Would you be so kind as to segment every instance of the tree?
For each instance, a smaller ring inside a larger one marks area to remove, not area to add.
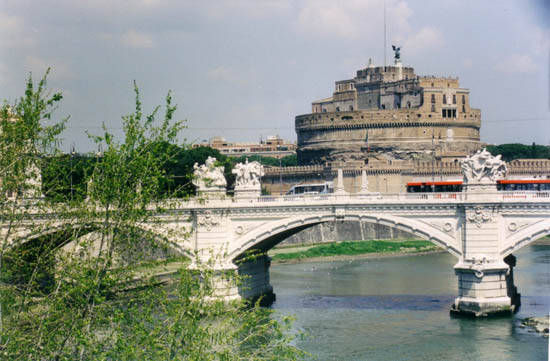
[[[287,333],[290,324],[288,319],[277,320],[269,311],[258,306],[212,299],[212,273],[207,266],[192,272],[185,267],[189,260],[172,250],[170,238],[187,236],[184,231],[162,235],[156,234],[153,215],[169,211],[171,194],[162,191],[168,165],[173,165],[183,146],[175,144],[183,123],[172,120],[175,109],[168,93],[163,120],[156,121],[159,106],[148,116],[143,115],[139,91],[135,85],[136,110],[123,118],[124,139],[118,142],[104,125],[102,135],[90,135],[104,150],[84,177],[87,188],[87,197],[65,197],[62,203],[55,196],[28,203],[18,199],[2,202],[2,257],[9,254],[7,266],[2,267],[0,296],[1,314],[0,353],[3,359],[21,360],[282,360],[299,358],[304,354],[288,344],[292,336]],[[26,95],[18,104],[30,102],[32,113],[16,107],[15,119],[31,119],[39,135],[24,132],[26,122],[10,121],[13,117],[5,105],[2,115],[2,146],[8,150],[9,159],[1,153],[2,165],[7,172],[1,185],[0,195],[26,186],[29,167],[27,154],[58,154],[56,138],[62,128],[62,122],[50,127],[43,127],[38,123],[51,117],[50,107],[62,97],[44,98],[45,76],[36,91],[29,77]],[[155,274],[174,268],[173,278],[166,284]],[[53,214],[56,220],[32,222],[35,214]],[[55,183],[63,178],[51,177],[51,189],[60,189]],[[25,265],[24,273],[20,274],[20,265]]]
[[[487,146],[487,150],[493,154],[501,154],[503,160],[507,161],[511,161],[515,159],[529,158],[540,159],[547,158],[550,151],[550,147],[547,146],[537,145],[533,142],[531,146],[517,143],[506,144],[496,145],[491,145]]]

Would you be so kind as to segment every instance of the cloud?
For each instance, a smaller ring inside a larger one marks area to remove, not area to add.
[[[48,77],[51,79],[71,79],[75,77],[75,73],[68,64],[64,61],[60,59],[44,58],[32,55],[25,56],[24,64],[25,70],[33,73],[35,77],[39,76],[41,77],[48,68],[51,68],[51,76]]]
[[[277,16],[290,10],[291,8],[291,0],[221,0],[214,2],[203,2],[199,3],[192,1],[186,5],[205,14],[207,17],[216,18],[225,18],[237,16],[252,19],[256,18],[258,19]]]
[[[297,29],[306,33],[328,35],[330,34],[341,37],[355,37],[358,32],[356,25],[346,7],[334,2],[327,2],[319,1],[317,6],[306,5],[300,12],[297,21]]]
[[[384,0],[349,0],[345,1],[323,0],[305,0],[298,14],[294,27],[297,31],[312,36],[329,36],[353,39],[364,39],[368,37],[379,38],[383,31]],[[388,32],[398,38],[402,33],[408,32],[410,28],[409,21],[412,12],[405,1],[387,1],[386,5],[387,23]]]
[[[537,65],[533,61],[529,55],[518,55],[516,54],[502,59],[495,64],[495,69],[502,72],[513,73],[525,73],[535,71],[538,69]]]
[[[122,44],[128,47],[135,48],[153,48],[154,44],[153,38],[149,35],[145,33],[132,30],[130,30],[121,35],[121,40]]]
[[[439,46],[443,44],[443,37],[440,30],[434,27],[424,27],[416,33],[409,37],[405,41],[404,48],[408,50],[406,51],[411,54],[417,54],[427,49]]]
[[[222,65],[210,70],[206,74],[207,78],[212,81],[219,82],[223,82],[228,83],[232,85],[245,85],[247,82],[244,77],[239,76],[236,72],[230,69],[223,65]]]
[[[23,18],[18,16],[10,15],[0,12],[0,41],[4,47],[30,46],[35,42],[35,38],[29,28],[25,27],[25,22]]]

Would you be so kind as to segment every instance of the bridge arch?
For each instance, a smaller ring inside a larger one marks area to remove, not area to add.
[[[37,232],[35,229],[23,229],[14,233],[12,239],[16,239],[23,240],[23,242],[10,242],[8,249],[11,248],[20,246],[36,240],[43,237],[47,237],[66,232],[77,231],[82,230],[76,238],[78,238],[95,231],[96,228],[93,223],[85,225],[79,223],[67,222],[57,222]],[[149,233],[157,237],[161,243],[182,255],[190,259],[194,259],[195,255],[191,249],[185,245],[177,242],[173,242],[169,241],[169,238],[162,227],[156,227],[155,224],[143,223],[137,223],[131,226],[145,233]],[[62,243],[65,245],[75,241],[74,241]]]
[[[540,221],[530,225],[524,229],[518,232],[513,234],[505,239],[504,246],[501,252],[503,258],[530,244],[535,241],[550,234],[550,219],[542,219]]]
[[[458,246],[455,237],[442,231],[435,227],[411,218],[381,214],[367,214],[345,215],[345,217],[340,217],[332,213],[326,214],[308,215],[291,217],[268,223],[243,235],[233,242],[232,246],[227,253],[230,260],[234,262],[249,251],[255,249],[265,252],[272,248],[286,238],[302,230],[321,223],[336,221],[359,221],[379,224],[398,229],[412,234],[420,238],[425,239],[437,245],[460,259],[462,252]]]

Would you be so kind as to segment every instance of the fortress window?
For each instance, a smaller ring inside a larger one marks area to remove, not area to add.
[[[456,94],[453,94],[453,104],[456,104]]]
[[[354,110],[352,105],[350,105],[349,108],[350,111],[353,111]]]
[[[326,112],[326,109],[321,110],[324,112]]]
[[[443,104],[447,104],[447,99],[446,94],[443,94]]]
[[[466,106],[462,105],[462,112],[465,113],[465,107]]]
[[[465,104],[465,95],[462,95],[462,104]]]
[[[442,116],[443,118],[447,118],[447,109],[442,109]]]
[[[338,107],[336,107],[336,111],[339,112],[340,110],[340,108]]]
[[[436,102],[435,98],[435,94],[432,94],[431,97],[431,103],[435,103]]]
[[[436,110],[435,106],[436,105],[432,104],[431,109],[432,112],[435,112]]]

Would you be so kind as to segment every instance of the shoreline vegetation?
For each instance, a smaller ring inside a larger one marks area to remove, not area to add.
[[[312,262],[332,260],[342,260],[362,258],[375,258],[396,257],[414,255],[420,255],[443,252],[445,251],[432,243],[428,241],[415,239],[406,239],[404,240],[376,240],[354,241],[346,241],[327,243],[322,243],[292,246],[290,245],[275,248],[269,252],[273,264],[286,263]]]

